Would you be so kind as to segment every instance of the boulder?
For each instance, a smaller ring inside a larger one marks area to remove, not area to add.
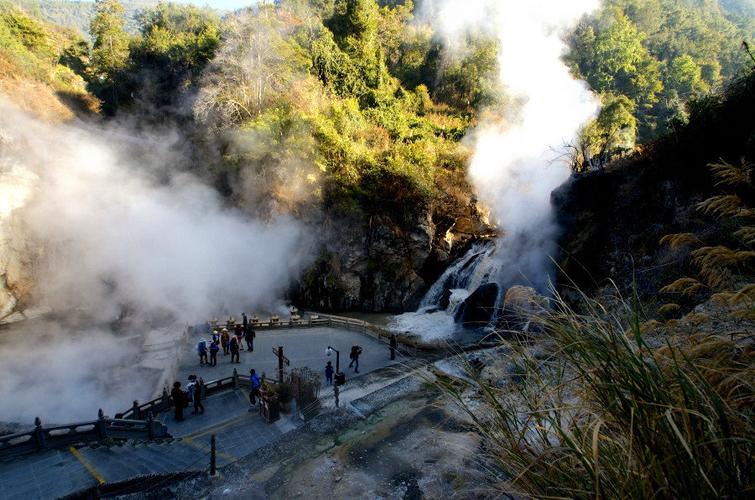
[[[444,290],[442,294],[438,303],[438,308],[442,310],[446,310],[448,307],[450,303],[450,299],[452,294],[451,290],[448,288],[444,288]]]
[[[499,325],[506,330],[529,331],[533,330],[534,324],[532,321],[533,317],[548,309],[548,299],[536,292],[534,288],[518,285],[509,288],[505,294],[502,308],[503,310],[499,321]]]
[[[479,287],[465,299],[458,309],[455,317],[456,321],[460,321],[465,327],[474,328],[481,328],[486,326],[494,320],[497,315],[497,305],[499,294],[499,286],[495,283],[485,283]]]

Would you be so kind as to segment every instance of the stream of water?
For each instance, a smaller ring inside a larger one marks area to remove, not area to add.
[[[458,317],[460,308],[466,299],[482,285],[496,282],[501,270],[502,262],[496,255],[497,248],[494,242],[475,243],[466,254],[451,264],[429,289],[423,298],[417,311],[395,316],[389,325],[390,329],[399,332],[408,332],[420,335],[425,340],[433,340],[455,338],[469,333],[460,322]],[[497,302],[502,301],[499,295]]]

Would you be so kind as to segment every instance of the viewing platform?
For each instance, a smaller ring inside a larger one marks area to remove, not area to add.
[[[312,314],[298,319],[259,322],[252,324],[256,334],[253,351],[242,350],[239,357],[240,363],[230,363],[230,357],[219,351],[217,366],[200,365],[196,349],[197,340],[209,337],[197,329],[188,329],[186,335],[174,347],[178,354],[174,379],[164,378],[166,387],[172,380],[179,380],[185,387],[189,374],[202,378],[207,390],[203,414],[191,415],[191,403],[184,411],[185,421],[174,421],[169,397],[161,389],[154,400],[125,406],[111,418],[102,412],[96,420],[76,423],[45,429],[41,420],[39,426],[17,434],[0,437],[0,499],[56,498],[95,487],[105,494],[132,480],[148,481],[150,476],[177,475],[207,471],[210,463],[211,437],[215,436],[215,458],[217,467],[229,464],[276,440],[305,423],[295,404],[275,422],[268,423],[255,407],[250,412],[248,376],[251,368],[274,384],[278,374],[278,356],[272,351],[282,348],[282,353],[289,362],[285,369],[308,368],[320,376],[319,412],[327,412],[336,405],[332,386],[325,386],[324,367],[329,360],[336,367],[336,356],[325,353],[329,346],[340,352],[340,370],[346,374],[346,384],[343,388],[342,404],[383,386],[403,371],[400,364],[412,348],[403,344],[398,346],[398,359],[391,362],[388,341],[391,333],[360,320]],[[348,368],[351,345],[359,345],[363,349],[359,364],[359,373]],[[386,369],[392,374],[369,383],[351,382],[357,377]]]

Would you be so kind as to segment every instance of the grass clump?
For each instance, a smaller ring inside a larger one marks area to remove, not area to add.
[[[583,296],[584,313],[578,313],[556,296],[553,312],[538,314],[542,333],[538,346],[548,345],[546,356],[522,342],[510,344],[516,373],[508,372],[504,384],[488,382],[489,374],[468,370],[473,383],[460,386],[441,376],[438,383],[465,409],[484,438],[487,454],[509,477],[500,488],[535,497],[560,498],[743,498],[753,494],[753,458],[755,430],[752,421],[755,398],[755,355],[751,338],[737,341],[709,334],[675,335],[667,329],[666,336],[653,336],[639,318],[638,307],[625,303],[619,313],[611,313],[598,302]]]

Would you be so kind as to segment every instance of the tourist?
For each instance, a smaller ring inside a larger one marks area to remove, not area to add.
[[[326,385],[332,385],[333,381],[333,376],[334,370],[331,361],[328,361],[326,365],[325,370]]]
[[[392,333],[390,337],[390,358],[391,360],[395,360],[396,351],[397,347],[397,340],[396,335]]]
[[[224,352],[224,356],[229,354],[229,349],[230,337],[227,328],[223,328],[222,330],[221,337],[221,344]]]
[[[215,366],[217,365],[217,355],[220,349],[217,339],[213,339],[213,340],[210,346],[210,365],[214,367]]]
[[[194,375],[194,379],[190,385],[189,385],[192,397],[193,403],[194,408],[192,414],[204,414],[204,407],[201,401],[201,392],[203,381],[197,381]]]
[[[240,363],[239,356],[239,343],[236,336],[232,336],[230,341],[231,363]]]
[[[213,330],[212,333],[212,337],[211,337],[213,342],[219,342],[219,335],[218,330]]]
[[[200,365],[208,364],[207,353],[207,345],[205,340],[201,339],[197,345],[197,349],[200,361]]]
[[[355,373],[359,373],[359,357],[363,350],[359,345],[353,345],[350,352],[350,357],[351,361],[348,368],[351,368],[355,364]]]
[[[259,390],[261,386],[261,381],[259,377],[256,373],[254,369],[250,369],[250,392],[249,397],[250,403],[253,407],[256,403],[256,399],[259,394]]]
[[[243,347],[243,337],[244,339],[243,329],[241,324],[237,324],[234,328],[234,333],[240,350],[244,350]]]
[[[248,319],[246,313],[242,313],[242,327],[244,335],[246,335],[247,330],[248,326]]]
[[[174,409],[174,419],[179,422],[184,420],[183,414],[183,410],[185,405],[185,397],[183,392],[181,389],[181,383],[177,381],[173,384],[173,388],[171,392],[171,396],[173,401]]]
[[[246,330],[245,337],[246,342],[248,351],[250,351],[250,352],[254,350],[254,338],[256,337],[256,333],[252,327],[248,326]]]

